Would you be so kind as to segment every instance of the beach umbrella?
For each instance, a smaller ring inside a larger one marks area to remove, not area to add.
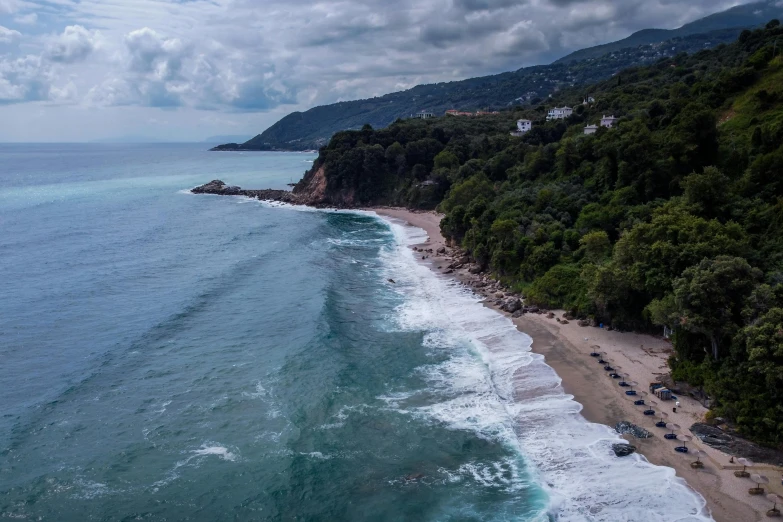
[[[751,488],[749,491],[750,494],[763,494],[762,484],[769,484],[769,478],[763,475],[757,474],[752,474],[750,478],[758,486],[755,488]]]
[[[607,362],[605,359],[607,352],[603,351],[602,350],[599,354],[598,363],[601,364],[606,364]]]
[[[740,464],[743,465],[743,470],[741,471],[745,472],[747,467],[751,467],[755,465],[755,463],[749,459],[745,458],[740,458],[736,461]]]
[[[701,458],[706,458],[708,454],[704,451],[700,450],[696,450],[691,453],[697,457],[696,461],[691,463],[691,467],[694,468],[703,468],[704,466],[703,462],[701,462]]]
[[[644,411],[644,415],[649,416],[655,415],[655,411],[654,407],[655,407],[659,404],[655,401],[647,401],[648,409]]]
[[[667,424],[666,420],[668,417],[668,413],[660,411],[658,412],[660,420],[656,423],[656,427],[661,427],[665,428]]]
[[[639,392],[635,392],[634,387],[638,386],[638,383],[634,381],[629,381],[627,384],[630,389],[626,391],[626,395],[633,396],[639,396],[642,394]]]
[[[620,383],[619,382],[619,386],[624,387],[628,387],[628,381],[630,377],[630,373],[622,373],[621,375],[622,379]]]
[[[738,477],[748,477],[750,476],[746,468],[751,467],[755,464],[749,459],[745,458],[739,458],[736,462],[743,466],[743,469],[740,471],[734,471],[734,475]]]
[[[634,406],[645,406],[645,398],[648,394],[645,392],[637,392],[628,390],[630,391],[626,391],[626,394],[630,395],[632,393],[634,394],[631,398],[634,402]]]
[[[600,346],[596,345],[594,345],[592,346],[591,347],[592,352],[591,350],[590,356],[595,357],[600,357],[601,353],[597,350],[600,350]]]
[[[677,435],[676,439],[684,443],[682,446],[675,447],[675,451],[684,453],[688,453],[687,443],[692,440],[692,436],[681,433]]]
[[[672,432],[663,436],[667,439],[672,440],[677,438],[677,436],[673,432],[678,431],[682,428],[677,424],[673,423],[667,423],[665,427],[671,431]]]
[[[775,513],[779,514],[780,512],[777,508],[777,504],[782,502],[783,500],[780,496],[774,493],[771,493],[767,495],[767,499],[772,502],[773,502],[773,507],[768,514],[773,513],[772,517],[773,516],[776,516]]]

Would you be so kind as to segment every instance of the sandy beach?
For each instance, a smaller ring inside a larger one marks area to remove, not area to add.
[[[642,407],[634,406],[633,402],[589,353],[594,350],[606,353],[605,358],[622,374],[628,374],[627,380],[639,383],[638,390],[642,391],[661,374],[668,373],[667,360],[673,349],[666,340],[653,336],[612,331],[594,327],[580,327],[575,320],[564,324],[546,315],[527,314],[513,320],[518,328],[533,339],[532,349],[545,357],[546,362],[561,376],[563,388],[583,406],[582,415],[591,422],[600,423],[613,427],[618,421],[629,421],[650,431],[654,435],[646,440],[625,436],[650,462],[675,469],[677,474],[704,497],[714,519],[719,522],[749,522],[767,520],[766,513],[772,506],[765,496],[750,496],[747,490],[755,485],[748,478],[736,478],[732,471],[742,468],[729,462],[729,455],[701,443],[695,438],[689,445],[692,449],[699,448],[707,453],[702,470],[690,467],[695,457],[674,452],[675,442],[662,438],[667,430],[654,427],[655,419],[644,415]],[[424,229],[430,238],[416,247],[435,252],[422,254],[422,262],[445,277],[446,268],[453,260],[435,254],[447,244],[440,232],[439,224],[442,216],[433,212],[414,212],[403,209],[379,208],[373,210],[381,216]],[[702,420],[707,411],[700,403],[687,397],[678,397],[681,405],[677,413],[673,412],[674,401],[658,401],[653,395],[644,399],[656,401],[655,410],[669,413],[668,421],[681,425],[681,433],[690,434],[688,427]],[[767,490],[783,495],[781,484],[781,469],[759,463],[754,470],[771,478]],[[473,277],[464,267],[448,275],[464,282]],[[494,299],[485,301],[485,305],[494,308]],[[558,319],[563,316],[563,311],[553,311]]]

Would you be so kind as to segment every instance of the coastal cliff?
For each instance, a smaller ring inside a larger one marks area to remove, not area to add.
[[[327,196],[327,180],[323,166],[315,167],[309,171],[305,175],[294,187],[292,191],[271,189],[246,189],[236,186],[231,186],[220,180],[213,180],[208,183],[191,189],[192,194],[208,194],[228,196],[242,196],[265,201],[276,201],[291,204],[318,207],[327,207],[348,208],[353,206],[353,196],[351,190],[343,192],[339,191],[331,196]]]

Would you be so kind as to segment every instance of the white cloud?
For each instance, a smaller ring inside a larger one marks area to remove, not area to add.
[[[61,86],[51,86],[49,92],[49,100],[58,104],[64,104],[73,103],[78,100],[78,88],[72,80]]]
[[[3,26],[0,26],[0,43],[11,43],[18,39],[22,36],[20,32],[15,30],[9,29]]]
[[[19,2],[16,0],[0,0],[0,14],[12,14],[18,11],[19,7]]]
[[[91,31],[79,25],[72,25],[65,28],[62,34],[56,36],[50,39],[45,52],[45,56],[51,61],[65,63],[75,63],[85,60],[100,44],[101,36],[98,31]]]
[[[49,89],[51,82],[51,71],[43,65],[40,56],[27,55],[13,59],[0,59],[0,103],[16,103],[20,102],[44,100],[48,99]]]

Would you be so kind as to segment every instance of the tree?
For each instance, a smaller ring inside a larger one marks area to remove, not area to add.
[[[709,339],[713,359],[720,360],[722,342],[738,330],[742,324],[742,311],[746,300],[751,294],[761,275],[760,271],[751,267],[745,259],[737,257],[721,256],[714,259],[705,259],[696,266],[688,268],[673,284],[674,300],[680,319],[678,327],[688,331],[705,335]]]
[[[607,257],[611,252],[611,244],[608,236],[605,231],[595,231],[587,234],[580,239],[580,245],[584,251],[586,259],[593,263],[600,261]]]
[[[437,169],[450,169],[448,170],[459,168],[459,160],[455,154],[448,150],[442,150],[434,159],[434,167]]]
[[[613,263],[627,273],[628,279],[636,289],[646,292],[651,298],[661,298],[671,287],[672,281],[682,274],[684,270],[706,258],[712,258],[724,254],[741,256],[747,251],[746,235],[737,223],[722,224],[716,220],[709,220],[692,215],[685,209],[673,203],[669,203],[655,212],[650,223],[642,223],[637,225],[621,237],[614,248]]]
[[[682,181],[681,185],[684,190],[685,197],[689,204],[695,205],[699,209],[701,214],[707,217],[717,217],[721,215],[723,208],[728,202],[728,198],[730,181],[720,170],[715,167],[707,167],[702,174],[694,173],[688,176]]]

